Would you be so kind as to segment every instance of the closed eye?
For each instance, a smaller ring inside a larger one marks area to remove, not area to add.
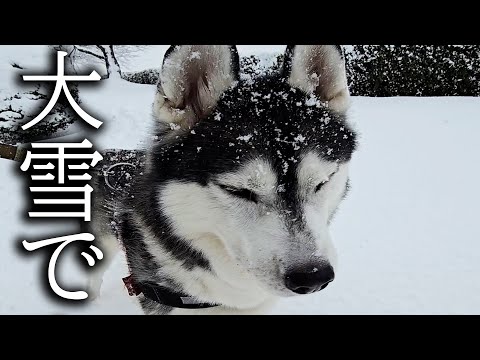
[[[328,184],[328,180],[324,181],[323,181],[317,185],[315,189],[315,193],[319,192],[323,187],[327,182]]]
[[[258,195],[253,192],[247,189],[242,188],[240,189],[224,185],[219,185],[220,188],[232,195],[247,200],[251,201],[255,203],[258,203]]]
[[[337,168],[337,170],[330,174],[327,180],[325,180],[321,182],[317,185],[315,189],[315,193],[319,192],[323,187],[323,186],[329,182],[336,173],[338,170]]]

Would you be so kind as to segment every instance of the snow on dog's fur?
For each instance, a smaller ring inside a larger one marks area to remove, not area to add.
[[[120,237],[134,281],[157,284],[193,297],[202,302],[220,304],[215,308],[188,310],[165,306],[140,295],[140,302],[146,314],[219,313],[248,313],[263,312],[275,299],[322,290],[334,279],[336,256],[328,226],[348,187],[348,165],[356,146],[355,134],[346,121],[349,98],[342,49],[334,45],[288,46],[283,65],[278,74],[241,80],[238,55],[235,46],[215,45],[180,45],[170,47],[165,56],[153,108],[158,138],[149,148],[147,164],[142,174],[137,176],[132,197],[122,202],[116,210]],[[98,292],[104,267],[92,280],[92,291]],[[97,229],[106,220],[98,220]],[[106,257],[107,261],[113,257],[110,252]]]

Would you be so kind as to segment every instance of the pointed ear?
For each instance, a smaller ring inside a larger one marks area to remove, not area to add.
[[[178,125],[186,129],[209,115],[217,103],[222,93],[234,84],[239,78],[239,57],[235,46],[225,45],[174,45],[169,48],[165,55],[157,87],[157,92],[153,108],[154,115],[158,121]]]
[[[345,113],[349,107],[350,97],[347,82],[343,51],[340,45],[289,45],[286,51],[283,72],[290,85],[303,91],[308,94],[314,94],[322,101],[328,103],[328,107],[339,113]]]

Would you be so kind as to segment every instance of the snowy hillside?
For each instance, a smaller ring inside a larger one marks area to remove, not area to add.
[[[339,256],[339,266],[336,270],[336,279],[324,292],[282,300],[272,312],[279,314],[480,314],[480,230],[478,223],[480,192],[477,185],[480,169],[476,157],[480,152],[480,145],[477,140],[480,129],[480,98],[355,98],[350,113],[352,123],[360,134],[360,146],[352,161],[351,174],[352,188],[333,223],[332,232]],[[46,283],[45,254],[28,254],[18,246],[23,239],[38,240],[72,231],[67,221],[58,221],[57,225],[35,223],[25,217],[26,186],[18,163],[0,159],[0,288],[0,314],[141,314],[139,308],[123,287],[122,278],[128,274],[123,258],[120,254],[107,272],[101,297],[92,303],[71,305],[61,302],[45,294]],[[90,110],[105,122],[104,128],[90,139],[98,148],[135,148],[142,145],[148,134],[154,86],[134,84],[119,80],[107,80],[99,87],[80,88],[85,110]],[[11,71],[11,61],[40,68],[45,53],[43,48],[1,46],[0,51],[0,80],[10,81],[7,74]],[[79,256],[75,253],[65,253],[57,267],[58,279],[73,287],[86,279],[82,268],[78,266]],[[127,70],[132,71],[159,66],[166,46],[149,47],[142,57],[128,65]],[[282,52],[285,46],[238,46],[241,55]],[[12,83],[0,82],[0,90],[8,90]]]

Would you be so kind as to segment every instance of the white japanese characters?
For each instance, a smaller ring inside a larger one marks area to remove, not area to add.
[[[96,151],[90,154],[67,153],[66,149],[79,149],[90,148],[94,145],[86,139],[80,143],[36,143],[32,144],[32,149],[57,149],[57,153],[34,153],[28,151],[25,159],[20,168],[23,171],[27,171],[31,166],[33,160],[57,160],[58,164],[57,169],[57,177],[50,172],[43,175],[31,175],[32,180],[41,180],[52,181],[56,179],[58,185],[65,184],[65,159],[81,159],[90,160],[89,164],[85,162],[79,165],[71,164],[66,167],[71,170],[87,170],[95,165],[103,159],[102,155]],[[84,199],[68,199],[63,198],[59,199],[34,199],[34,204],[84,204],[84,212],[29,212],[29,217],[83,217],[85,221],[91,221],[91,215],[90,211],[92,187],[89,184],[78,187],[52,186],[34,187],[30,187],[30,192],[51,192],[68,193],[83,192]],[[69,180],[76,181],[87,181],[92,179],[91,174],[85,173],[81,175],[67,175]],[[34,170],[54,170],[55,166],[51,161],[46,164],[33,165]]]
[[[58,284],[55,277],[55,270],[56,262],[62,250],[71,243],[77,241],[85,241],[89,242],[94,241],[95,237],[89,233],[82,233],[80,234],[72,235],[48,239],[29,243],[25,239],[22,243],[24,247],[27,251],[33,251],[54,244],[60,244],[52,255],[49,262],[48,269],[48,281],[53,291],[59,296],[65,299],[74,300],[83,300],[89,297],[85,291],[67,291],[61,288]],[[103,254],[100,249],[91,244],[90,247],[99,260],[103,259]],[[84,252],[80,253],[88,262],[89,266],[92,266],[96,263],[92,256]]]
[[[53,108],[57,102],[63,88],[63,90],[71,106],[82,119],[92,126],[98,129],[102,124],[102,122],[94,118],[81,109],[79,105],[74,100],[67,86],[67,81],[99,81],[102,77],[94,70],[89,76],[68,76],[64,74],[64,58],[68,54],[63,51],[57,51],[57,75],[31,76],[26,75],[22,77],[24,81],[56,81],[56,85],[52,96],[49,102],[43,111],[35,118],[22,126],[22,130],[27,130],[45,118]]]
[[[33,205],[52,206],[53,211],[32,211],[28,213],[30,218],[80,218],[86,222],[91,221],[91,195],[94,189],[86,182],[92,179],[91,175],[86,171],[96,166],[103,158],[99,152],[86,152],[93,147],[92,143],[86,139],[79,143],[31,143],[32,150],[27,152],[25,159],[20,167],[22,171],[32,170],[37,171],[31,176],[32,182],[41,182],[41,186],[32,186],[28,189],[33,193],[53,193],[58,194],[57,198],[33,198]],[[98,129],[103,123],[89,115],[79,107],[68,90],[67,81],[100,81],[100,76],[94,71],[88,76],[68,76],[64,74],[64,59],[67,53],[60,50],[57,54],[57,76],[23,76],[24,81],[57,81],[52,97],[43,111],[31,121],[22,126],[23,131],[29,129],[47,116],[55,105],[63,89],[70,104],[79,116],[89,124]],[[80,233],[33,242],[23,241],[22,243],[25,249],[30,252],[51,245],[58,245],[51,257],[48,266],[48,281],[53,292],[64,299],[73,300],[83,300],[89,297],[86,291],[67,291],[59,286],[55,277],[55,268],[57,259],[64,248],[72,242],[81,241],[92,242],[96,239],[92,233]],[[82,206],[84,211],[59,211],[59,205]],[[94,245],[90,245],[90,249],[98,260],[103,260],[103,252]],[[95,258],[83,251],[81,255],[86,259],[89,266],[95,266]],[[78,197],[77,193],[83,193],[82,198]],[[77,172],[85,170],[82,175]],[[37,173],[44,170],[42,174]],[[75,151],[79,149],[83,152]],[[79,164],[81,160],[86,160]],[[72,161],[77,162],[68,164]]]

